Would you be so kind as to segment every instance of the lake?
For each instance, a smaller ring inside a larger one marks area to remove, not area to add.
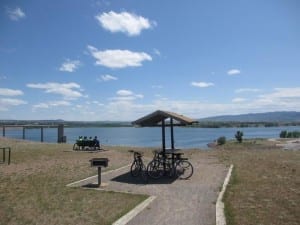
[[[64,133],[67,138],[67,142],[73,144],[79,136],[83,136],[92,137],[97,136],[101,144],[106,145],[134,146],[145,147],[161,147],[161,127],[145,127],[141,128],[129,127],[87,127],[85,128],[65,128]],[[225,136],[227,140],[236,138],[234,136],[237,130],[243,131],[245,139],[256,138],[278,138],[281,131],[284,130],[292,131],[296,130],[300,131],[300,126],[290,126],[286,127],[262,127],[240,128],[201,128],[179,127],[174,127],[175,148],[206,148],[208,143],[217,139],[221,136]],[[44,142],[57,142],[57,128],[44,128]],[[26,140],[40,141],[40,129],[26,129]],[[6,137],[22,139],[22,129],[11,129],[6,128]],[[170,147],[170,128],[166,127],[166,147]]]

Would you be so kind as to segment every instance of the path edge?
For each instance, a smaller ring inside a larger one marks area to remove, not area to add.
[[[112,225],[125,225],[132,219],[147,207],[150,203],[156,199],[156,196],[151,196],[149,197],[134,208],[126,214],[113,223]]]
[[[216,204],[216,225],[226,225],[226,219],[224,211],[224,206],[223,197],[227,187],[228,183],[229,183],[233,168],[234,167],[233,164],[231,164],[228,171],[222,187],[222,189],[218,196],[218,198]]]

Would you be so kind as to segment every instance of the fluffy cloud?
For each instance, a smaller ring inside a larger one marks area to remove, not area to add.
[[[59,69],[60,71],[69,72],[74,72],[80,65],[81,64],[80,61],[76,60],[71,60],[67,59],[61,66]]]
[[[35,84],[27,84],[27,87],[31,88],[40,89],[44,89],[46,93],[51,93],[61,95],[65,98],[68,99],[75,99],[83,96],[81,92],[80,85],[76,83],[39,83]]]
[[[117,95],[122,96],[128,96],[133,95],[133,92],[129,90],[119,90],[118,92],[117,90]]]
[[[260,95],[258,101],[262,103],[276,105],[288,105],[292,104],[299,105],[300,101],[300,88],[296,87],[297,88],[275,88],[273,92],[269,94]]]
[[[109,31],[114,33],[117,32],[122,32],[128,35],[129,36],[135,36],[140,35],[141,31],[144,29],[148,29],[154,26],[156,22],[150,22],[147,18],[126,12],[118,13],[111,11],[107,13],[105,13],[99,14],[95,16],[96,19],[103,28]]]
[[[110,98],[112,99],[110,100],[117,101],[132,101],[137,99],[141,99],[145,97],[141,94],[136,94],[133,92],[132,91],[123,89],[124,90],[118,90],[116,93],[117,97]]]
[[[21,8],[18,7],[14,9],[7,9],[7,13],[10,19],[14,21],[17,21],[26,17],[25,13],[23,12]]]
[[[20,99],[8,98],[0,98],[0,111],[5,111],[10,110],[8,109],[12,106],[17,106],[25,104],[27,104],[27,102]]]
[[[241,103],[246,101],[246,99],[244,98],[236,98],[232,99],[232,102],[235,103]]]
[[[101,78],[97,79],[99,81],[105,81],[118,80],[118,78],[108,74],[104,75],[102,75]]]
[[[208,82],[191,82],[191,86],[193,86],[203,88],[207,87],[214,86],[214,83]]]
[[[70,106],[71,104],[70,102],[66,101],[50,101],[50,102],[35,104],[37,105],[33,105],[33,109],[39,109],[37,108],[43,109],[47,109],[51,107],[66,106]]]
[[[231,69],[227,71],[227,74],[230,75],[237,75],[241,73],[242,72],[238,69]]]
[[[111,68],[119,68],[132,67],[136,67],[141,66],[143,61],[148,60],[146,61],[151,61],[152,57],[149,55],[143,52],[134,52],[127,50],[108,50],[100,51],[96,48],[92,46],[88,45],[88,49],[90,53],[96,60],[96,65],[100,65]]]
[[[0,88],[0,95],[3,96],[18,96],[23,95],[23,92],[21,90],[17,90],[5,88]]]

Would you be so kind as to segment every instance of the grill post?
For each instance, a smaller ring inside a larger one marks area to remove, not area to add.
[[[107,167],[108,165],[108,160],[109,162],[108,158],[94,158],[90,160],[91,166],[92,167],[97,167],[98,173],[98,187],[102,186],[101,185],[101,173],[102,167]]]
[[[101,166],[99,166],[98,169],[98,187],[102,186],[101,185]]]

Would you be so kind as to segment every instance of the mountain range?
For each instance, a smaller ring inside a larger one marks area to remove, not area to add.
[[[258,113],[254,113],[235,115],[228,115],[209,117],[199,119],[200,122],[204,121],[225,122],[300,122],[300,112],[292,111],[284,111],[280,112],[274,112]]]

